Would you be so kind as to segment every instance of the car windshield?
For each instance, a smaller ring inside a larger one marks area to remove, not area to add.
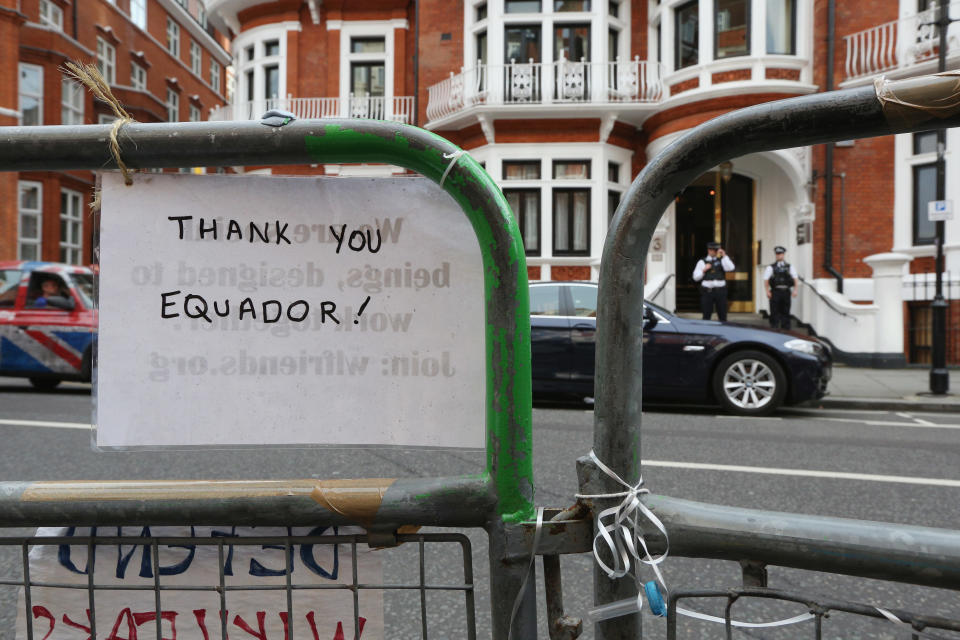
[[[73,273],[71,278],[79,295],[83,302],[85,307],[90,308],[94,308],[94,295],[93,288],[94,286],[92,274],[84,273]]]

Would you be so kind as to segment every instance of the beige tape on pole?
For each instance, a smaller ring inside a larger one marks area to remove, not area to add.
[[[929,76],[922,76],[903,80],[891,81],[882,76],[878,77],[874,82],[877,98],[888,121],[913,125],[924,121],[948,118],[960,112],[960,69]]]
[[[325,509],[362,524],[368,524],[374,520],[386,492],[396,480],[387,478],[370,479],[300,480],[173,480],[117,482],[113,481],[53,481],[32,483],[22,492],[22,502],[97,502],[112,501],[223,500],[285,497],[294,498],[309,498]]]
[[[100,72],[96,65],[88,63],[78,63],[67,61],[61,70],[68,76],[83,84],[93,93],[95,97],[109,105],[116,116],[109,137],[109,150],[124,178],[124,183],[128,186],[133,185],[132,173],[122,159],[118,140],[119,132],[124,125],[135,121],[112,93],[109,85]],[[90,206],[95,210],[99,205],[100,193],[97,191]]]

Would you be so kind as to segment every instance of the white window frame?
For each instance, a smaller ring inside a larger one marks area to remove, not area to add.
[[[620,11],[617,17],[609,16],[607,0],[592,0],[590,12],[553,12],[553,0],[542,0],[542,13],[503,13],[503,4],[484,0],[468,0],[464,5],[464,19],[470,37],[464,37],[464,66],[473,69],[480,55],[476,48],[476,34],[487,31],[487,65],[504,65],[504,49],[505,27],[511,25],[539,25],[541,30],[541,62],[545,65],[554,63],[554,28],[568,24],[590,24],[590,61],[607,63],[610,57],[628,61],[631,43],[631,2],[619,2]],[[608,33],[611,28],[619,32],[616,52],[611,57],[608,49]],[[487,1],[487,17],[480,21],[476,21],[476,7]]]
[[[50,0],[40,0],[39,5],[39,20],[40,24],[50,27],[59,31],[63,31],[63,12],[60,7]]]
[[[180,25],[169,16],[167,17],[166,36],[166,46],[168,53],[178,59],[180,55]]]
[[[131,62],[131,75],[130,82],[133,89],[141,91],[147,91],[147,69],[135,62]]]
[[[527,265],[541,267],[541,279],[550,280],[552,266],[590,266],[592,279],[598,277],[598,265],[609,224],[607,213],[608,191],[615,190],[624,193],[630,182],[630,170],[634,151],[607,143],[498,143],[471,150],[471,155],[477,162],[486,162],[486,169],[502,189],[540,189],[540,255],[527,257]],[[553,256],[554,231],[553,224],[553,192],[554,188],[590,188],[590,255]],[[502,180],[504,162],[534,160],[539,158],[541,162],[541,178],[537,180]],[[553,161],[589,160],[591,164],[591,179],[552,179]],[[609,161],[620,165],[619,181],[614,183],[607,180],[607,168]]]
[[[168,122],[179,122],[179,94],[172,88],[168,87],[167,92],[165,106],[166,104]]]
[[[97,65],[101,74],[109,85],[114,85],[116,82],[116,50],[114,46],[101,37],[97,36]]]
[[[42,260],[42,254],[43,222],[42,218],[43,206],[43,183],[36,181],[18,181],[17,204],[18,213],[17,220],[17,258],[21,260],[27,259]],[[23,209],[22,204],[22,194],[25,188],[37,188],[37,209]],[[23,237],[22,220],[25,215],[36,218],[37,224],[37,238],[27,238]],[[32,258],[24,258],[22,250],[24,246],[36,246],[36,255]]]
[[[84,124],[84,105],[86,92],[81,84],[67,77],[63,77],[61,84],[61,124],[69,125]]]
[[[893,247],[891,251],[903,253],[916,257],[935,256],[935,244],[914,245],[913,222],[914,212],[913,208],[914,188],[913,174],[915,166],[935,163],[937,159],[937,152],[914,154],[914,134],[899,134],[894,137],[894,169],[893,174],[894,184]],[[960,133],[948,128],[945,151],[946,173],[945,198],[952,201],[958,197],[951,178],[956,169],[953,150],[960,148]],[[947,269],[952,269],[951,262],[954,252],[950,250],[960,237],[960,226],[953,223],[946,223],[944,242]]]
[[[136,26],[145,31],[147,28],[147,0],[130,0],[129,11],[130,19]]]
[[[680,69],[675,68],[675,8],[688,0],[662,0],[657,5],[651,3],[648,15],[648,42],[654,43],[657,24],[661,24],[661,58],[666,76],[676,73],[696,77],[705,65],[710,65],[710,73],[726,69],[755,68],[754,80],[763,79],[763,64],[788,64],[792,69],[798,60],[808,60],[812,59],[813,33],[813,3],[797,0],[794,15],[794,54],[768,54],[766,42],[766,0],[750,0],[749,52],[745,55],[716,59],[715,54],[715,0],[699,0],[699,37],[698,41],[699,57],[698,64]],[[809,62],[801,69],[801,82],[809,82],[811,71]],[[656,59],[656,55],[650,55],[649,59]],[[621,8],[629,4],[621,2]],[[701,87],[706,85],[701,78]]]
[[[195,40],[190,40],[190,57],[191,69],[195,75],[202,78],[202,50],[199,44]]]
[[[384,90],[385,112],[391,111],[394,94],[395,36],[396,24],[391,21],[350,21],[342,23],[340,38],[340,95],[342,102],[348,100],[351,92],[351,63],[356,62],[384,62]],[[384,38],[384,52],[366,53],[352,53],[351,41],[357,38]],[[344,105],[342,115],[349,116],[348,106]]]
[[[190,122],[198,122],[202,120],[202,112],[200,108],[193,104],[189,104],[189,118],[188,118]]]
[[[97,123],[100,125],[112,125],[116,120],[116,116],[111,114],[101,113],[98,114]]]
[[[61,188],[60,220],[61,224],[60,247],[60,261],[69,264],[82,264],[83,226],[82,204],[83,199],[80,193],[71,189]],[[67,203],[67,211],[64,211],[64,203]],[[62,235],[66,229],[67,239]]]
[[[215,92],[219,94],[221,90],[221,86],[220,82],[221,76],[221,71],[220,64],[211,56],[210,65],[210,86]]]
[[[252,98],[256,107],[254,111],[263,112],[258,106],[265,106],[266,97],[264,89],[265,67],[277,66],[279,71],[278,96],[281,100],[287,95],[286,75],[287,33],[293,26],[285,25],[267,25],[249,30],[241,34],[233,41],[234,63],[234,76],[236,83],[234,98],[237,102],[248,103],[248,72],[253,71],[253,87]],[[279,54],[269,57],[264,55],[265,43],[275,40],[279,42]],[[247,60],[246,50],[253,46],[253,60]]]
[[[25,63],[20,63],[18,67],[18,109],[20,113],[17,123],[23,125],[23,117],[24,107],[23,102],[24,98],[36,99],[38,104],[37,113],[37,122],[31,124],[38,125],[43,125],[43,111],[44,107],[43,98],[43,72],[44,70],[42,66]],[[39,84],[40,90],[36,93],[25,91],[23,82],[19,82],[19,78],[23,75],[24,71],[39,73]]]

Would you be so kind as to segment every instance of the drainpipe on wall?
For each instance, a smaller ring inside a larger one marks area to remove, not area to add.
[[[419,0],[414,0],[415,38],[413,56],[414,91],[413,118],[413,124],[419,127],[419,62],[420,58],[419,53]]]
[[[833,163],[834,143],[826,143],[825,148],[825,206],[824,219],[825,227],[824,250],[824,269],[837,280],[837,292],[843,293],[843,275],[833,267],[833,178],[834,174]],[[831,92],[834,87],[835,41],[834,35],[835,25],[836,0],[828,0],[827,53],[826,90]]]

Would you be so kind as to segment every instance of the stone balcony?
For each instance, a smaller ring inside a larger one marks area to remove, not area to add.
[[[663,97],[662,72],[660,64],[635,59],[629,61],[597,62],[561,60],[549,63],[511,61],[507,64],[479,64],[465,69],[428,88],[427,127],[431,128],[461,124],[480,113],[494,112],[497,118],[596,117],[614,109],[622,115],[641,109],[646,115]]]
[[[853,86],[867,83],[880,73],[895,78],[936,72],[940,45],[938,28],[935,24],[938,9],[933,8],[903,18],[878,25],[843,37],[845,50],[844,78],[841,86]],[[960,24],[954,23],[948,29],[948,68],[954,68],[960,60]],[[960,11],[960,3],[954,3],[950,5],[951,16],[957,16]]]
[[[414,123],[414,101],[412,96],[400,96],[388,97],[350,95],[346,97],[292,97],[240,102],[211,109],[209,120],[216,121],[259,119],[264,113],[272,109],[288,111],[292,113],[299,119],[342,118],[357,118],[387,120],[405,123]]]

